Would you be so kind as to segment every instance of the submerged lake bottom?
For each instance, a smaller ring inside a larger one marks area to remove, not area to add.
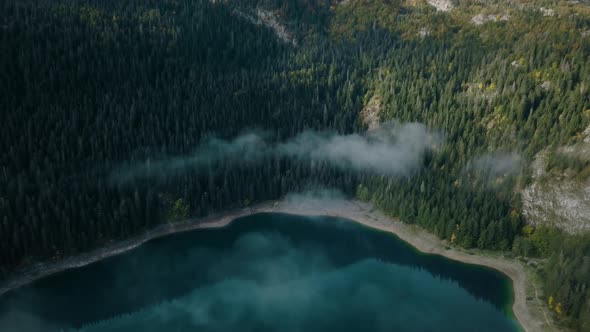
[[[0,298],[0,331],[14,332],[45,331],[142,331],[209,331],[213,332],[254,331],[370,331],[445,332],[473,331],[508,332],[520,330],[512,315],[513,293],[510,280],[499,272],[488,268],[460,263],[438,256],[421,253],[391,234],[371,229],[344,219],[267,213],[235,219],[229,226],[216,229],[204,229],[171,235],[150,241],[131,251],[76,269],[64,271],[7,293]]]

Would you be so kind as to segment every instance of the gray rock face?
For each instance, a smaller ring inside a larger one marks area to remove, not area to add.
[[[590,179],[583,181],[578,181],[565,175],[561,176],[548,175],[545,170],[545,165],[548,151],[538,153],[531,165],[533,173],[533,182],[521,191],[521,195],[524,215],[532,225],[552,225],[572,234],[590,231]],[[578,153],[585,146],[577,146],[576,148],[568,147],[561,148],[560,152],[565,153],[573,148]],[[590,146],[587,142],[581,145]],[[586,130],[590,133],[590,129]]]
[[[374,95],[369,101],[360,114],[361,119],[363,123],[367,126],[369,130],[378,128],[380,121],[381,103],[381,99],[378,95]]]
[[[439,11],[447,12],[448,11],[452,10],[454,6],[450,0],[427,0],[429,4],[433,6]]]
[[[471,19],[471,23],[475,25],[482,25],[485,23],[489,22],[508,21],[511,17],[507,14],[492,14],[486,15],[482,14],[478,14]]]
[[[293,35],[279,20],[276,13],[259,8],[256,11],[257,18],[257,22],[266,26],[274,30],[278,37],[283,41],[287,43],[290,43],[296,46],[297,42],[293,36]]]
[[[590,231],[590,181],[583,184],[578,184],[572,181],[549,181],[547,182],[535,182],[531,185],[523,190],[522,194],[523,208],[523,212],[528,221],[535,225],[553,225],[569,233],[576,233]]]
[[[234,9],[233,12],[234,15],[250,22],[253,24],[266,26],[274,31],[278,39],[285,43],[293,44],[292,45],[297,47],[297,41],[293,35],[293,33],[286,28],[284,24],[280,20],[279,15],[275,12],[271,11],[261,8],[256,8],[254,15],[250,14],[238,9]],[[214,4],[217,1],[211,0]]]

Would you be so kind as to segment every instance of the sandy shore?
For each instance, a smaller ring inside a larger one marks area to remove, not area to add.
[[[235,219],[256,213],[273,212],[315,216],[322,215],[345,218],[373,228],[393,233],[422,252],[435,254],[466,263],[486,266],[500,271],[512,279],[515,298],[513,309],[516,318],[525,332],[558,331],[547,318],[537,297],[527,299],[527,293],[531,293],[529,280],[531,276],[520,262],[499,257],[486,256],[455,249],[450,249],[437,237],[418,227],[406,224],[388,217],[376,210],[369,204],[357,201],[346,201],[338,200],[317,202],[312,200],[288,200],[272,203],[264,203],[251,207],[214,215],[199,220],[163,225],[127,240],[113,243],[90,252],[55,262],[39,263],[20,273],[0,286],[0,296],[10,290],[55,273],[65,270],[79,267],[131,250],[152,239],[175,233],[206,228],[223,227]]]

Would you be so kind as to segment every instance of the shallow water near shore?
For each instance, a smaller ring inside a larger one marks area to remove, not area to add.
[[[282,331],[494,331],[519,331],[511,313],[512,297],[511,280],[493,269],[452,261],[440,256],[422,254],[391,234],[371,229],[346,220],[329,217],[312,217],[267,213],[240,218],[223,228],[197,230],[156,239],[126,253],[77,269],[61,272],[0,296],[0,331]]]

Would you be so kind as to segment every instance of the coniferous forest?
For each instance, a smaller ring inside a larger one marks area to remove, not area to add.
[[[528,165],[539,152],[577,142],[590,123],[590,39],[581,32],[590,31],[590,7],[582,5],[561,8],[566,14],[547,17],[530,8],[511,13],[510,19],[479,25],[469,24],[469,13],[443,14],[419,1],[351,0],[346,3],[325,0],[211,1],[201,0],[5,0],[0,6],[0,280],[36,262],[63,258],[138,234],[155,226],[274,199],[312,186],[334,188],[372,203],[390,215],[421,226],[456,246],[502,251],[515,256],[534,257],[543,263],[538,269],[552,311],[559,321],[576,332],[590,329],[590,237],[586,234],[573,235],[528,221],[522,214],[519,190],[531,180]],[[368,104],[379,105],[379,121],[420,122],[444,136],[441,145],[420,157],[420,168],[402,176],[353,171],[327,163],[267,154],[262,159],[231,161],[210,158],[197,169],[176,166],[160,176],[127,177],[125,170],[136,164],[187,156],[212,139],[231,140],[248,130],[263,131],[269,142],[283,142],[305,131],[327,131],[343,135],[366,132],[368,125],[361,115]],[[296,42],[282,41],[272,29],[246,19],[261,5],[278,14]],[[486,155],[515,156],[509,170],[476,167]],[[551,158],[548,167],[573,169],[582,177],[588,170],[588,162]]]

